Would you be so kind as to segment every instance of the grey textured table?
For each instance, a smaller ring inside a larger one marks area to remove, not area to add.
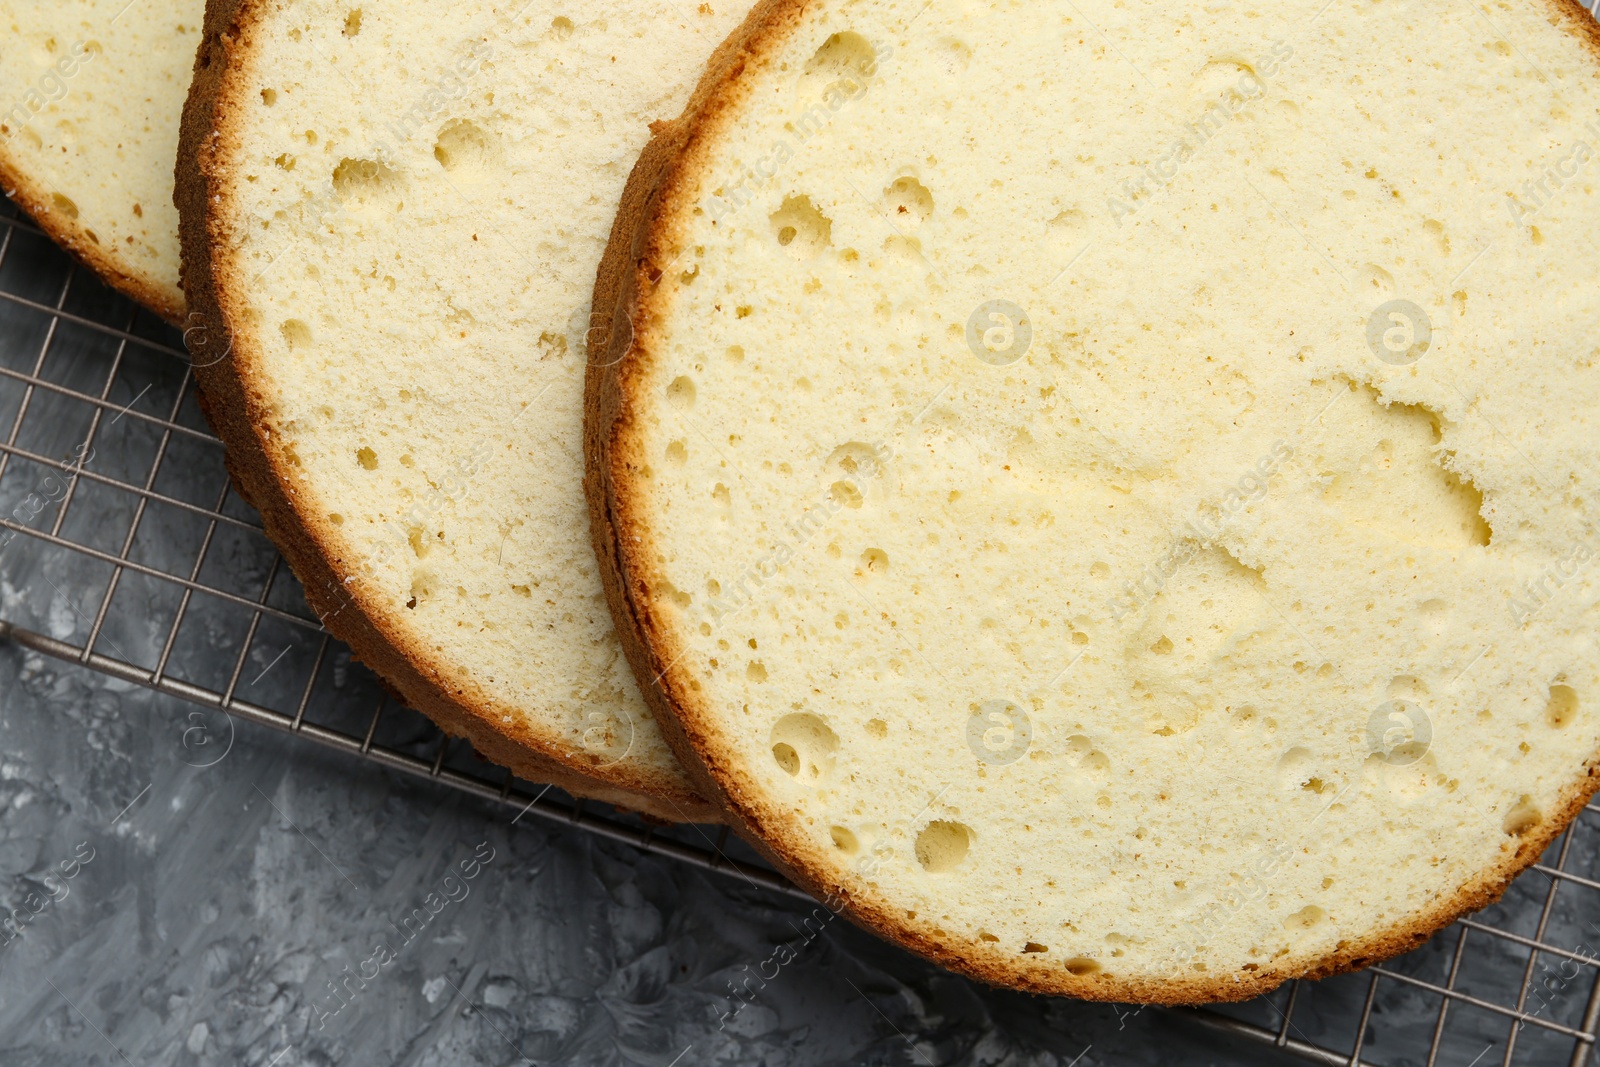
[[[715,830],[629,828],[538,796],[535,786],[504,780],[390,701],[320,628],[248,510],[227,491],[219,449],[197,414],[178,338],[78,271],[7,204],[0,219],[0,911],[0,1067],[55,1064],[434,1065],[621,1064],[893,1065],[1331,1063],[1480,1065],[1586,1063],[1600,1005],[1600,860],[1593,809],[1495,906],[1379,970],[1292,986],[1216,1014],[1084,1004],[989,990],[913,959],[801,900],[730,871],[711,871]],[[616,841],[619,833],[702,862],[699,866]]]

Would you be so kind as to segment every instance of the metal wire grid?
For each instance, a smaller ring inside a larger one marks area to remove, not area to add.
[[[234,494],[223,467],[221,446],[197,411],[188,359],[175,332],[103,288],[6,202],[0,209],[0,534],[0,639],[233,716],[303,736],[309,741],[535,815],[786,893],[804,896],[721,830],[662,828],[512,777],[395,702],[320,625],[250,509]],[[1316,983],[1298,982],[1244,1005],[1176,1013],[1210,1027],[1323,1064],[1491,1064],[1498,1031],[1499,1063],[1588,1063],[1600,1018],[1600,961],[1557,901],[1559,891],[1600,893],[1600,841],[1574,842],[1600,833],[1600,809],[1591,805],[1500,904],[1454,926],[1414,953],[1359,973]],[[1417,996],[1438,1001],[1430,1028],[1416,1034]],[[1413,1025],[1385,1030],[1378,1023],[1410,1013]],[[1587,896],[1582,911],[1600,912]]]

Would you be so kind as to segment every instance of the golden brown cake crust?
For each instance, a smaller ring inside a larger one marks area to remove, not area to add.
[[[210,0],[181,128],[174,199],[179,209],[183,283],[189,306],[185,327],[205,415],[226,446],[227,466],[240,495],[261,513],[266,532],[282,552],[323,623],[402,698],[453,736],[465,737],[485,757],[532,781],[556,784],[569,792],[670,821],[720,821],[720,811],[670,779],[628,765],[580,766],[548,738],[519,724],[516,713],[480,687],[447,677],[363,592],[352,561],[345,559],[330,528],[295,505],[292,474],[263,419],[263,385],[252,375],[258,352],[248,331],[233,329],[243,318],[247,282],[227,256],[216,253],[227,241],[226,207],[231,194],[229,160],[238,154],[241,69],[252,63],[257,27],[284,4],[279,0]]]
[[[679,243],[676,228],[689,212],[697,170],[749,86],[740,74],[764,63],[772,48],[803,19],[809,0],[770,0],[721,47],[680,119],[654,125],[655,136],[631,174],[594,290],[594,322],[606,324],[605,355],[589,365],[585,402],[586,489],[603,581],[626,655],[665,737],[702,791],[726,808],[736,828],[791,879],[867,930],[953,970],[986,982],[1033,992],[1125,1003],[1190,1004],[1251,999],[1295,978],[1314,979],[1361,968],[1412,950],[1441,928],[1498,900],[1515,877],[1538,859],[1600,787],[1600,758],[1592,758],[1562,793],[1550,817],[1524,836],[1508,841],[1498,864],[1407,920],[1341,943],[1336,952],[1309,966],[1292,969],[1267,965],[1253,972],[1167,981],[1130,980],[1103,973],[1075,977],[1059,966],[1031,965],[999,951],[948,947],[930,922],[905,918],[905,910],[831,882],[832,863],[809,842],[786,832],[785,821],[729,759],[718,718],[690,685],[667,616],[650,597],[654,562],[660,556],[638,504],[646,483],[638,474],[646,466],[631,421],[648,402],[639,385],[642,367],[651,360],[650,331],[662,311],[654,286]],[[1541,0],[1551,6],[1551,21],[1585,42],[1600,61],[1600,26],[1576,0]]]

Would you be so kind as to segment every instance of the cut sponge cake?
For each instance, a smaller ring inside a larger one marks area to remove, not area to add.
[[[395,0],[212,3],[184,121],[178,185],[188,299],[205,326],[191,331],[198,377],[237,482],[257,508],[330,629],[422,712],[521,774],[670,819],[713,819],[655,729],[615,637],[589,541],[582,489],[581,407],[589,291],[630,166],[649,137],[648,121],[680,110],[713,47],[738,21],[732,5],[686,10],[658,1],[454,3],[444,24],[435,6]]]
[[[184,301],[179,285],[178,217],[172,201],[173,159],[204,8],[203,0],[130,3],[126,0],[0,0],[0,184],[53,238],[73,252],[113,286],[175,323],[183,318]]]
[[[1548,844],[1592,791],[1599,725],[1600,288],[1600,33],[1580,8],[1547,0],[1492,3],[1231,0],[1201,12],[1111,0],[969,3],[952,0],[784,0],[761,12],[631,179],[602,294],[616,292],[611,349],[590,374],[588,487],[612,605],[638,678],[696,775],[799,881],[890,938],[972,975],[1033,990],[1146,1003],[1245,998],[1293,977],[1344,970],[1402,951],[1465,910],[1485,905]]]

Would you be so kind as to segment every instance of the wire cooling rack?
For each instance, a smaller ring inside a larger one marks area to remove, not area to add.
[[[224,729],[209,717],[234,716],[463,792],[702,867],[732,873],[781,893],[802,895],[721,828],[660,827],[510,776],[399,704],[324,631],[251,510],[229,487],[221,446],[199,413],[181,336],[82,272],[7,201],[0,218],[0,640],[192,702],[201,740]],[[1583,1065],[1591,1058],[1600,1005],[1600,808],[1590,806],[1499,904],[1458,923],[1411,954],[1359,973],[1318,982],[1298,982],[1244,1005],[1172,1013],[1231,1035],[1242,1045],[1267,1045],[1321,1064]]]

